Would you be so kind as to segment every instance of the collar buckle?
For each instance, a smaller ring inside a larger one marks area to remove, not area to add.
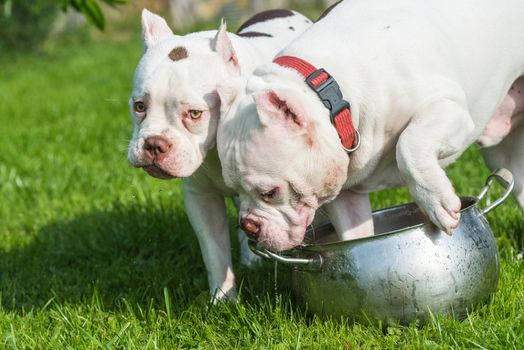
[[[343,99],[343,95],[338,84],[334,78],[322,68],[312,73],[306,78],[306,82],[310,88],[314,90],[324,104],[330,111],[330,117],[332,121],[339,113],[345,109],[350,109],[350,103]],[[322,75],[328,76],[325,80],[320,82],[320,85],[316,80]]]

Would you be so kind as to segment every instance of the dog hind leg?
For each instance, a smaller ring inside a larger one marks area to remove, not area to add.
[[[515,183],[514,193],[521,208],[524,212],[524,123],[520,123],[516,128],[511,131],[509,135],[504,138],[500,143],[495,146],[481,149],[481,153],[488,167],[493,170],[502,167],[507,169],[513,174]]]
[[[485,160],[488,167],[492,170],[503,167],[511,171],[514,177],[515,182],[514,193],[522,209],[524,210],[524,104],[524,77],[519,77],[512,85],[506,96],[487,126],[479,140],[479,144],[485,148],[481,148],[481,153]]]

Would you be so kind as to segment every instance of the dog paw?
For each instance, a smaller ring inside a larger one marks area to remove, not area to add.
[[[453,230],[458,227],[460,220],[461,201],[451,189],[448,193],[439,195],[428,194],[425,198],[427,200],[418,201],[419,205],[423,211],[435,225],[449,235],[451,235]]]
[[[216,289],[212,296],[210,301],[212,305],[218,305],[226,303],[236,303],[237,299],[237,295],[236,290],[237,289],[233,288],[225,292],[220,289]]]

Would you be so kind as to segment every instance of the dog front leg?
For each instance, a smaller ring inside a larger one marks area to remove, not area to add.
[[[232,265],[229,230],[227,220],[227,214],[223,195],[212,193],[200,189],[193,184],[189,181],[183,181],[184,193],[184,199],[188,216],[192,226],[197,236],[205,265],[208,273],[208,281],[210,292],[213,297],[213,302],[225,298],[234,300],[236,296],[235,280]]]
[[[368,194],[357,193],[349,190],[342,191],[334,200],[325,205],[327,213],[335,229],[340,240],[346,240],[359,238],[373,235],[374,232],[371,207]]]
[[[474,124],[464,104],[450,99],[441,99],[425,107],[415,115],[400,136],[396,149],[396,156],[399,169],[406,182],[411,194],[419,206],[434,224],[449,234],[459,225],[461,203],[451,183],[442,167],[448,165],[457,158],[473,140]]]

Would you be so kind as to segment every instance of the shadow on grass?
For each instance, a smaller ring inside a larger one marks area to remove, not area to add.
[[[100,295],[105,309],[120,308],[124,299],[131,304],[146,308],[152,304],[156,307],[164,308],[164,288],[169,290],[173,312],[185,311],[192,305],[206,305],[209,299],[206,274],[197,240],[182,209],[176,205],[157,204],[153,205],[126,205],[115,202],[110,210],[85,213],[67,221],[58,221],[42,227],[34,239],[26,246],[8,251],[0,251],[0,306],[6,310],[28,310],[42,307],[49,302],[86,304],[94,294]],[[239,267],[237,238],[232,234],[233,254],[241,300],[254,305],[267,303],[267,299],[281,297],[284,302],[291,301],[294,305],[291,289],[291,269],[278,264],[275,285],[275,267],[272,262],[265,261],[253,269]],[[524,228],[524,220],[513,200],[507,209],[498,215],[490,214],[489,218],[504,257],[513,249],[521,250]]]
[[[205,304],[209,299],[206,274],[197,240],[182,209],[165,205],[145,206],[126,206],[116,202],[111,210],[87,213],[68,221],[58,221],[42,227],[32,242],[24,247],[5,252],[0,251],[0,285],[1,307],[7,310],[25,310],[42,307],[52,299],[60,303],[84,303],[96,293],[100,296],[106,309],[114,309],[124,299],[131,303],[146,306],[153,304],[164,305],[164,287],[169,290],[174,311],[182,311],[192,303]],[[273,265],[264,263],[254,269],[238,268],[237,275],[244,300],[257,301],[262,293],[274,293]],[[232,234],[233,256],[238,256],[236,237]],[[281,282],[289,280],[284,270]]]

